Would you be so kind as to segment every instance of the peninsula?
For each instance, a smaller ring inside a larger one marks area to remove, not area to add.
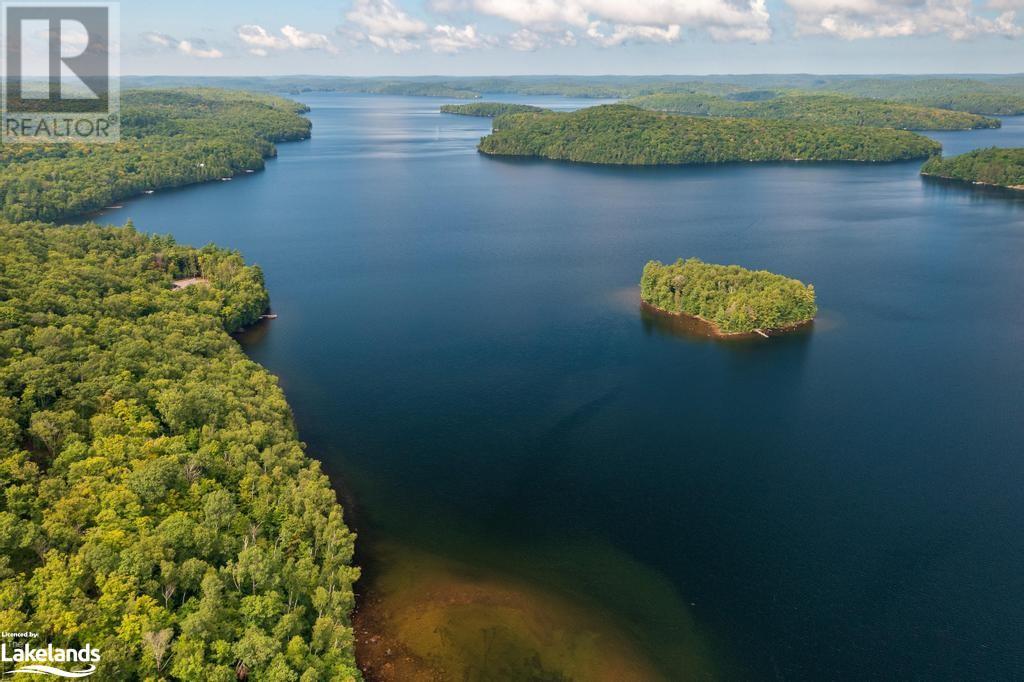
[[[641,280],[641,298],[644,303],[664,312],[697,318],[710,324],[718,336],[727,336],[759,333],[766,336],[771,333],[791,330],[810,322],[817,313],[814,287],[791,278],[765,271],[752,271],[736,265],[714,265],[692,258],[667,265],[657,261],[646,263]]]
[[[276,151],[273,142],[309,138],[311,127],[304,105],[268,95],[205,89],[130,91],[123,98],[121,142],[113,144],[13,144],[0,147],[0,337],[0,479],[7,496],[0,504],[0,582],[7,628],[61,634],[62,641],[86,641],[103,653],[96,679],[232,680],[236,679],[359,680],[350,618],[359,569],[352,564],[355,538],[326,476],[299,440],[290,409],[276,379],[247,357],[231,335],[262,318],[270,303],[261,270],[234,252],[212,246],[196,249],[126,227],[53,225],[35,221],[66,219],[145,191],[224,178],[258,167]]]
[[[630,99],[626,103],[646,109],[671,113],[702,116],[783,119],[831,125],[871,126],[909,130],[960,130],[996,128],[1002,126],[999,119],[975,114],[910,104],[828,93],[766,92],[762,98],[748,99],[742,94],[727,96],[699,93],[680,93],[651,94]]]
[[[830,126],[796,121],[682,116],[647,111],[626,105],[616,104],[599,106],[566,113],[549,112],[525,114],[505,114],[494,119],[493,133],[480,140],[479,151],[489,155],[535,157],[593,164],[654,165],[706,164],[736,162],[821,161],[887,162],[931,157],[942,151],[939,143],[912,132],[859,126]]]
[[[275,143],[308,139],[311,134],[311,122],[302,115],[309,109],[300,103],[270,95],[205,88],[126,91],[122,97],[122,140],[115,144],[94,145],[78,144],[3,145],[0,149],[0,218],[13,222],[62,220],[95,211],[127,198],[162,189],[223,179],[263,168],[265,159],[276,156]]]
[[[934,157],[924,164],[921,170],[922,175],[976,184],[997,186],[1017,190],[1024,190],[1024,148],[998,148],[994,147],[972,151],[961,155],[946,158]]]

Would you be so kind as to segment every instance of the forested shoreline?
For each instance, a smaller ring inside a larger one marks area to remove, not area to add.
[[[908,130],[963,130],[1001,127],[999,119],[968,113],[904,103],[887,102],[875,99],[832,94],[816,94],[800,92],[770,93],[756,99],[745,99],[693,93],[661,93],[634,98],[624,102],[641,108],[670,113],[719,117],[734,117],[796,120],[831,125],[846,125],[880,127]]]
[[[734,265],[714,265],[692,258],[665,265],[657,261],[647,262],[641,278],[641,298],[643,302],[667,313],[688,315],[711,323],[720,334],[743,334],[788,329],[810,322],[817,313],[814,287],[791,278],[765,271],[753,271]]]
[[[239,254],[212,246],[196,249],[128,227],[56,226],[28,218],[66,219],[149,189],[205,181],[260,167],[277,142],[310,136],[304,105],[264,95],[204,90],[131,92],[125,96],[123,141],[114,145],[5,145],[0,179],[0,425],[0,630],[35,633],[56,647],[92,646],[101,653],[95,680],[172,679],[198,682],[255,679],[282,682],[359,679],[350,620],[358,569],[352,565],[355,536],[346,526],[334,489],[298,439],[291,413],[275,378],[247,357],[230,334],[258,320],[270,302],[259,267],[247,266]],[[174,289],[174,279],[201,277],[204,285]]]
[[[628,165],[665,165],[779,161],[845,161],[882,162],[925,158],[939,153],[941,147],[937,142],[911,132],[880,128],[822,125],[782,120],[692,117],[650,112],[626,105],[604,105],[567,113],[550,112],[501,115],[494,120],[493,133],[480,140],[479,151],[489,155],[526,156],[586,163]]]
[[[0,476],[5,494],[0,498],[0,629],[35,632],[58,647],[89,644],[103,652],[97,679],[233,680],[250,674],[261,680],[357,680],[349,617],[358,570],[351,566],[353,540],[326,477],[298,441],[290,410],[274,378],[246,356],[228,333],[256,320],[268,303],[260,270],[246,265],[238,254],[211,247],[199,250],[178,246],[172,238],[139,234],[132,227],[0,225],[0,387]],[[173,291],[173,277],[203,276],[210,284]]]
[[[969,152],[953,157],[934,157],[924,164],[920,173],[926,176],[933,176],[956,181],[997,186],[1018,190],[1024,189],[1024,148],[997,148],[993,147]]]
[[[265,159],[276,154],[275,143],[305,139],[311,135],[311,123],[302,114],[308,109],[303,105],[271,95],[204,89],[129,91],[123,95],[121,141],[113,144],[11,144],[0,146],[0,218],[15,222],[28,220],[57,221],[99,210],[113,203],[149,191],[215,180],[263,168]]]
[[[477,102],[465,104],[448,104],[440,106],[440,113],[480,117],[488,117],[492,118],[501,115],[511,113],[531,113],[545,111],[543,108],[530,105],[510,103],[492,102]]]

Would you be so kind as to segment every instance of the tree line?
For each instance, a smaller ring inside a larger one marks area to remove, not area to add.
[[[1024,115],[1024,94],[1019,87],[1013,87],[1007,84],[964,78],[922,78],[886,78],[843,80],[828,84],[825,89],[852,95],[959,111],[991,116]]]
[[[773,93],[761,91],[725,97],[695,93],[664,93],[642,96],[625,102],[646,109],[679,114],[796,120],[831,125],[847,125],[881,127],[909,130],[959,130],[1001,127],[999,119],[963,112],[843,95],[794,92]]]
[[[527,113],[545,111],[543,108],[530,105],[512,103],[490,102],[477,102],[464,104],[445,104],[440,107],[440,113],[492,118],[506,113]]]
[[[1024,148],[997,148],[993,147],[974,151],[948,158],[934,157],[926,162],[922,168],[922,174],[967,182],[980,183],[1017,188],[1024,187]]]
[[[247,170],[263,169],[264,159],[276,154],[274,143],[309,138],[311,129],[304,105],[269,95],[206,89],[128,91],[123,96],[121,142],[109,144],[13,144],[0,146],[0,217],[15,222],[30,220],[56,221],[98,210],[115,202],[143,192],[230,177]]]

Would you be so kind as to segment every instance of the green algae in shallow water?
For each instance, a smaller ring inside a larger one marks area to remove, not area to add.
[[[392,545],[374,548],[384,570],[368,586],[373,597],[361,607],[355,622],[362,665],[372,680],[417,680],[454,679],[482,682],[502,680],[588,681],[663,680],[682,674],[691,679],[709,679],[715,677],[704,646],[698,640],[689,624],[677,631],[675,639],[657,644],[674,650],[669,655],[675,658],[672,674],[663,674],[620,620],[598,605],[584,604],[546,587],[404,547]],[[622,566],[622,560],[613,559],[604,568]]]

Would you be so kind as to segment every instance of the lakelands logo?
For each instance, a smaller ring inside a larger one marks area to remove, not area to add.
[[[118,4],[108,2],[65,2],[60,4],[11,0],[2,2],[3,70],[2,115],[0,139],[4,143],[27,142],[117,142],[120,128]]]
[[[26,642],[19,645],[0,643],[0,660],[7,675],[47,675],[65,678],[77,678],[88,677],[97,671],[96,665],[100,660],[100,651],[87,644],[81,648],[56,648],[51,643],[43,647],[35,647]],[[3,632],[4,639],[34,639],[38,634],[29,632],[23,633],[13,633]],[[13,669],[6,670],[13,663]]]

